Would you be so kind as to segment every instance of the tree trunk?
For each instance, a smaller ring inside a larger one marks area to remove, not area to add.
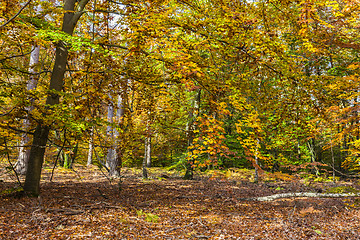
[[[308,142],[308,146],[310,154],[311,159],[311,163],[315,163],[316,161],[315,140],[315,138],[311,138]],[[314,172],[312,173],[318,176],[320,174],[319,171],[318,167],[315,165],[314,165],[311,171]]]
[[[27,133],[24,133],[23,132],[21,139],[18,159],[16,167],[16,172],[21,175],[25,175],[28,164],[29,157],[30,153],[30,149],[27,145],[29,144],[30,139]],[[35,69],[39,61],[40,50],[40,46],[34,46],[32,51],[30,57],[29,69],[30,77],[29,81],[27,85],[27,90],[29,91],[35,89],[37,86],[38,80],[38,76],[35,74],[37,73]],[[23,128],[25,132],[29,130],[31,124],[30,121],[29,116],[30,114],[33,109],[32,102],[33,104],[33,99],[31,99],[31,105],[25,108],[27,112],[27,118],[23,120]]]
[[[114,112],[113,100],[110,94],[109,95],[111,101],[108,106],[107,117],[107,121],[108,121],[110,125],[107,126],[107,130],[106,131],[107,137],[111,144],[111,148],[110,146],[107,151],[106,162],[106,166],[109,167],[114,162],[114,158],[115,156],[113,146],[114,136],[114,132],[112,127],[111,124],[113,124]]]
[[[199,116],[200,112],[200,111],[201,90],[200,88],[194,100],[194,111],[190,111],[189,116],[189,121],[187,125],[187,131],[188,143],[188,147],[192,145],[193,143],[194,136],[193,131],[196,130],[192,128],[194,128],[194,123],[197,117]],[[193,178],[193,160],[188,160],[186,163],[186,171],[184,177],[184,179],[188,180],[192,180]]]
[[[29,160],[27,169],[26,173],[26,177],[24,187],[24,191],[34,196],[39,195],[40,189],[40,183],[41,171],[44,158],[45,149],[50,128],[49,126],[39,124],[36,128],[33,138],[33,143],[30,152]]]
[[[186,165],[186,171],[184,177],[185,180],[192,180],[193,178],[193,161],[191,160],[187,160]],[[187,125],[187,134],[188,142],[187,146],[189,147],[192,145],[193,141],[193,131],[192,127],[193,123],[193,121],[194,120],[190,120]],[[193,114],[191,112],[190,115],[189,113],[191,119],[193,118]]]
[[[151,137],[149,136],[148,135],[145,139],[145,147],[143,163],[143,178],[146,179],[148,178],[148,175],[147,168],[151,167]]]
[[[93,139],[94,131],[94,127],[92,127],[90,131],[89,147],[88,156],[87,162],[87,166],[90,166],[92,163],[93,153],[94,137]]]
[[[259,155],[255,154],[255,162],[256,166],[255,166],[254,181],[256,183],[258,183],[259,179],[258,167],[259,165],[258,156]]]
[[[120,149],[118,146],[118,141],[119,133],[116,129],[112,129],[112,127],[108,128],[109,132],[108,134],[112,139],[113,145],[110,149],[109,147],[106,163],[109,169],[109,173],[111,177],[112,176],[116,177],[120,176],[121,160],[121,154]],[[123,101],[120,95],[119,94],[118,99],[116,115],[117,122],[121,122],[123,115],[124,117]],[[113,123],[114,111],[113,106],[110,110],[110,105],[108,111],[108,116],[109,122]]]
[[[29,160],[26,176],[24,187],[24,191],[35,196],[39,195],[40,191],[40,184],[41,170],[44,159],[45,149],[50,128],[50,126],[40,122],[37,126],[34,134],[32,146],[30,151]],[[64,76],[66,68],[68,53],[65,42],[60,41],[56,46],[55,61],[51,76],[49,88],[50,92],[46,100],[46,105],[51,107],[59,103],[59,95],[56,93],[61,91],[64,83]],[[79,19],[83,13],[83,9],[89,0],[81,0],[78,4],[78,0],[64,0],[64,8],[65,12],[63,18],[62,32],[72,35],[75,27]],[[78,12],[75,9],[75,5],[77,3]]]
[[[146,161],[145,158],[144,158],[142,166],[142,173],[143,179],[147,179],[148,177],[148,173],[146,165]]]
[[[145,142],[144,146],[145,148],[143,161],[142,166],[142,175],[143,179],[147,179],[148,177],[148,172],[147,167],[149,167],[148,164],[149,161],[151,164],[151,144],[149,148],[149,136],[146,136],[145,138]]]
[[[151,166],[151,146],[152,148],[151,141],[151,136],[147,136],[149,137],[146,137],[145,142],[145,151],[146,153],[145,157],[146,165],[149,169]]]

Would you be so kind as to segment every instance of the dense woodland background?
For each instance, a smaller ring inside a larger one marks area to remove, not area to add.
[[[235,0],[114,1],[110,0],[36,0],[22,1],[2,0],[0,6],[0,152],[4,166],[20,175],[26,174],[25,191],[38,195],[42,163],[70,168],[75,163],[96,165],[113,176],[119,176],[121,167],[143,167],[143,176],[147,178],[147,167],[154,166],[183,170],[186,178],[191,180],[194,171],[222,170],[230,168],[255,168],[255,182],[263,171],[274,172],[312,174],[334,180],[342,176],[357,176],[359,169],[360,132],[359,97],[360,2],[356,0],[331,1],[325,0],[288,1],[284,0],[249,1]]]

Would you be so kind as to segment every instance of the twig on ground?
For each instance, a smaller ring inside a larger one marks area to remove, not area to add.
[[[61,213],[65,215],[75,215],[84,213],[84,211],[82,210],[78,210],[66,208],[62,208],[64,209],[46,209],[45,212],[54,212]]]

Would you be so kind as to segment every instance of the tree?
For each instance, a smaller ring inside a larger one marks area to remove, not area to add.
[[[18,160],[16,166],[16,171],[18,174],[25,175],[28,164],[30,152],[30,150],[27,145],[29,144],[30,139],[28,135],[27,131],[29,131],[30,125],[30,115],[33,108],[32,104],[33,100],[30,101],[30,106],[27,106],[26,109],[28,115],[23,121],[23,128],[25,132],[22,135],[20,143],[19,153]],[[27,90],[30,91],[35,89],[37,85],[37,77],[38,79],[37,73],[35,69],[39,62],[40,50],[40,46],[35,45],[32,51],[31,51],[29,67],[30,78],[28,83],[27,86]]]
[[[44,122],[40,122],[37,126],[34,133],[33,140],[30,152],[28,165],[24,187],[24,191],[33,195],[38,195],[40,191],[40,179],[42,166],[44,159],[44,155],[50,129],[49,123]],[[56,50],[55,61],[51,76],[49,87],[49,95],[47,96],[46,103],[50,111],[53,106],[59,103],[60,98],[59,93],[62,89],[64,82],[64,76],[66,68],[68,53],[67,44],[63,41],[59,41],[56,46]],[[75,0],[64,0],[64,12],[62,24],[62,32],[69,35],[72,35],[78,21],[83,13],[85,7],[89,0],[82,0],[78,2]]]

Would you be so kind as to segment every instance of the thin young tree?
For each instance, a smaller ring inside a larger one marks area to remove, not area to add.
[[[31,124],[29,115],[30,116],[33,109],[33,104],[32,106],[33,99],[30,100],[30,105],[25,108],[27,112],[27,117],[23,121],[23,126],[24,132],[21,137],[20,144],[18,160],[16,166],[16,172],[21,175],[25,175],[28,163],[30,153],[30,149],[27,145],[30,143],[30,138],[27,132],[29,129]],[[27,84],[27,90],[29,91],[33,90],[37,87],[38,79],[38,75],[36,70],[36,66],[37,66],[39,62],[40,50],[40,46],[34,45],[30,55],[29,72],[30,76],[29,80]]]

